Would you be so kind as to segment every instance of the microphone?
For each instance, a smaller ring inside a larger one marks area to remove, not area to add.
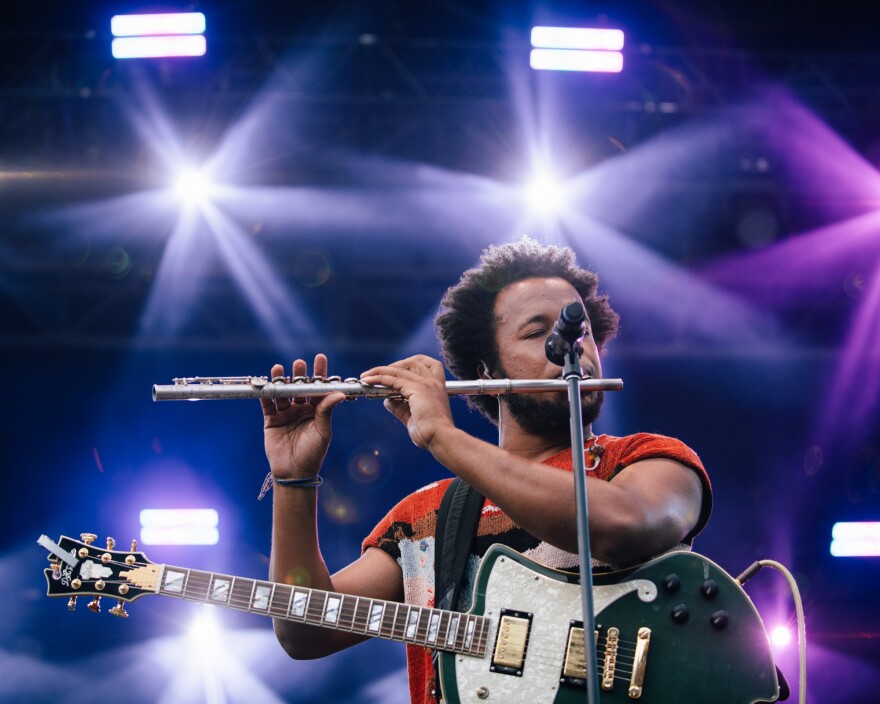
[[[550,335],[545,342],[545,352],[549,361],[560,366],[564,366],[566,356],[573,348],[578,349],[586,331],[586,315],[583,305],[578,300],[563,307]]]

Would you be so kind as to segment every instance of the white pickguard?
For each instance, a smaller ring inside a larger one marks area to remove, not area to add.
[[[491,617],[492,623],[487,639],[488,647],[484,658],[461,655],[455,656],[458,695],[462,703],[498,702],[505,704],[551,704],[557,695],[571,619],[580,620],[582,614],[580,586],[553,579],[533,571],[511,559],[501,557],[493,564],[486,588],[485,615]],[[505,608],[534,614],[522,676],[490,672],[500,610]],[[630,592],[637,591],[641,600],[650,601],[657,597],[656,585],[646,580],[633,580],[617,584],[593,587],[594,609],[597,614],[610,604]]]

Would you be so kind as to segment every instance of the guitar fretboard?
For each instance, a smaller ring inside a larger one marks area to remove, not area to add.
[[[165,595],[306,624],[424,646],[434,649],[483,657],[485,653],[490,620],[485,617],[357,596],[164,565],[162,569],[158,593]]]

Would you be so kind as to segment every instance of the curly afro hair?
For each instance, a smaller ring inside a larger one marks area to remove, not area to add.
[[[523,279],[538,277],[556,277],[568,281],[580,294],[591,323],[593,337],[600,348],[617,334],[619,316],[610,306],[607,295],[598,295],[598,275],[577,266],[573,249],[544,244],[524,235],[519,241],[496,246],[491,244],[482,254],[478,267],[465,271],[458,283],[447,290],[442,299],[440,310],[435,319],[435,326],[445,364],[455,377],[461,379],[475,378],[483,362],[492,370],[498,367],[498,353],[495,336],[496,332],[495,301],[499,292],[510,284]],[[495,424],[498,420],[498,407],[492,396],[466,396],[468,405],[478,410]]]

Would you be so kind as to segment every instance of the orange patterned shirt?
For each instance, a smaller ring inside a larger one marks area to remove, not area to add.
[[[363,542],[362,551],[374,547],[384,550],[396,560],[402,569],[405,601],[410,604],[431,607],[434,603],[434,539],[437,515],[444,494],[452,479],[448,478],[428,485],[407,496],[386,515]],[[587,471],[588,478],[610,481],[621,469],[642,460],[661,457],[678,461],[697,472],[703,485],[703,502],[698,523],[684,541],[683,546],[689,548],[693,539],[704,527],[711,511],[712,497],[708,476],[697,454],[680,441],[666,436],[642,433],[623,437],[599,435],[595,443],[605,448],[596,471]],[[474,582],[481,558],[492,544],[503,543],[533,560],[550,568],[573,571],[578,570],[578,556],[553,546],[532,536],[520,527],[487,498],[484,505],[466,571],[466,582],[458,608],[463,611],[469,608]],[[407,660],[411,701],[415,704],[433,704],[433,670],[430,648],[407,644]],[[565,450],[547,459],[543,463],[563,470],[573,471],[571,451]],[[609,567],[593,559],[594,568]]]

